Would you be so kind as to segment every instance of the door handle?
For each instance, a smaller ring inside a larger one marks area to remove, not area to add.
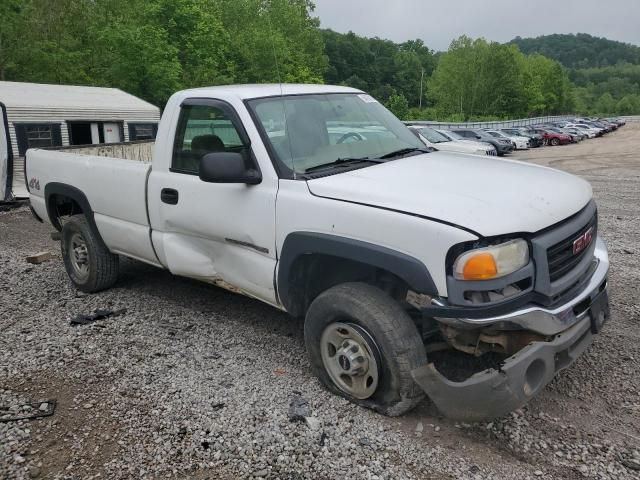
[[[168,204],[175,205],[178,203],[179,198],[179,194],[177,190],[170,188],[163,188],[161,191],[161,201]]]

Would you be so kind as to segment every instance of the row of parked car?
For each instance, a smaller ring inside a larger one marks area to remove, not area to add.
[[[555,146],[581,142],[586,139],[598,137],[615,130],[625,124],[624,120],[616,118],[576,118],[570,121],[560,121],[537,125],[496,129],[485,129],[457,128],[443,129],[426,126],[418,123],[408,123],[409,128],[426,145],[437,150],[486,155],[502,156],[511,153],[515,150],[523,150],[545,146]]]

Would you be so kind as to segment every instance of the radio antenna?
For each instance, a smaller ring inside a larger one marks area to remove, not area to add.
[[[279,66],[277,51],[274,36],[274,32],[270,17],[270,11],[267,9],[266,14],[271,40],[273,53],[280,92],[280,96],[282,104],[283,118],[284,122],[283,131],[289,145],[289,152],[291,156],[292,169],[293,173],[293,179],[296,180],[297,173],[295,166],[295,161],[293,157],[293,151],[290,139],[287,130],[287,117],[285,101],[284,102],[283,86]],[[272,6],[271,1],[268,6]]]

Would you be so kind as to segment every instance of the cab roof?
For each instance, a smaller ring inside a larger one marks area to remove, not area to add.
[[[284,84],[251,84],[204,87],[186,90],[181,93],[185,96],[201,95],[214,97],[223,95],[226,96],[234,96],[242,100],[255,98],[270,97],[274,97],[282,95],[319,94],[338,93],[364,93],[360,90],[348,87],[317,84]]]

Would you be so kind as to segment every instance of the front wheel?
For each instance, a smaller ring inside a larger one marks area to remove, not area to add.
[[[117,279],[119,267],[119,261],[118,256],[111,253],[90,227],[84,215],[74,215],[63,225],[61,247],[64,264],[69,277],[78,289],[87,293],[93,293],[108,288],[114,284]]]
[[[313,301],[307,313],[305,323],[305,341],[313,372],[327,389],[356,403],[390,416],[400,415],[414,408],[425,396],[410,374],[412,370],[426,363],[426,355],[423,343],[415,324],[399,304],[380,289],[363,283],[346,283],[331,288],[320,295]]]
[[[558,138],[552,138],[550,141],[551,145],[554,146],[558,146],[560,142]]]

